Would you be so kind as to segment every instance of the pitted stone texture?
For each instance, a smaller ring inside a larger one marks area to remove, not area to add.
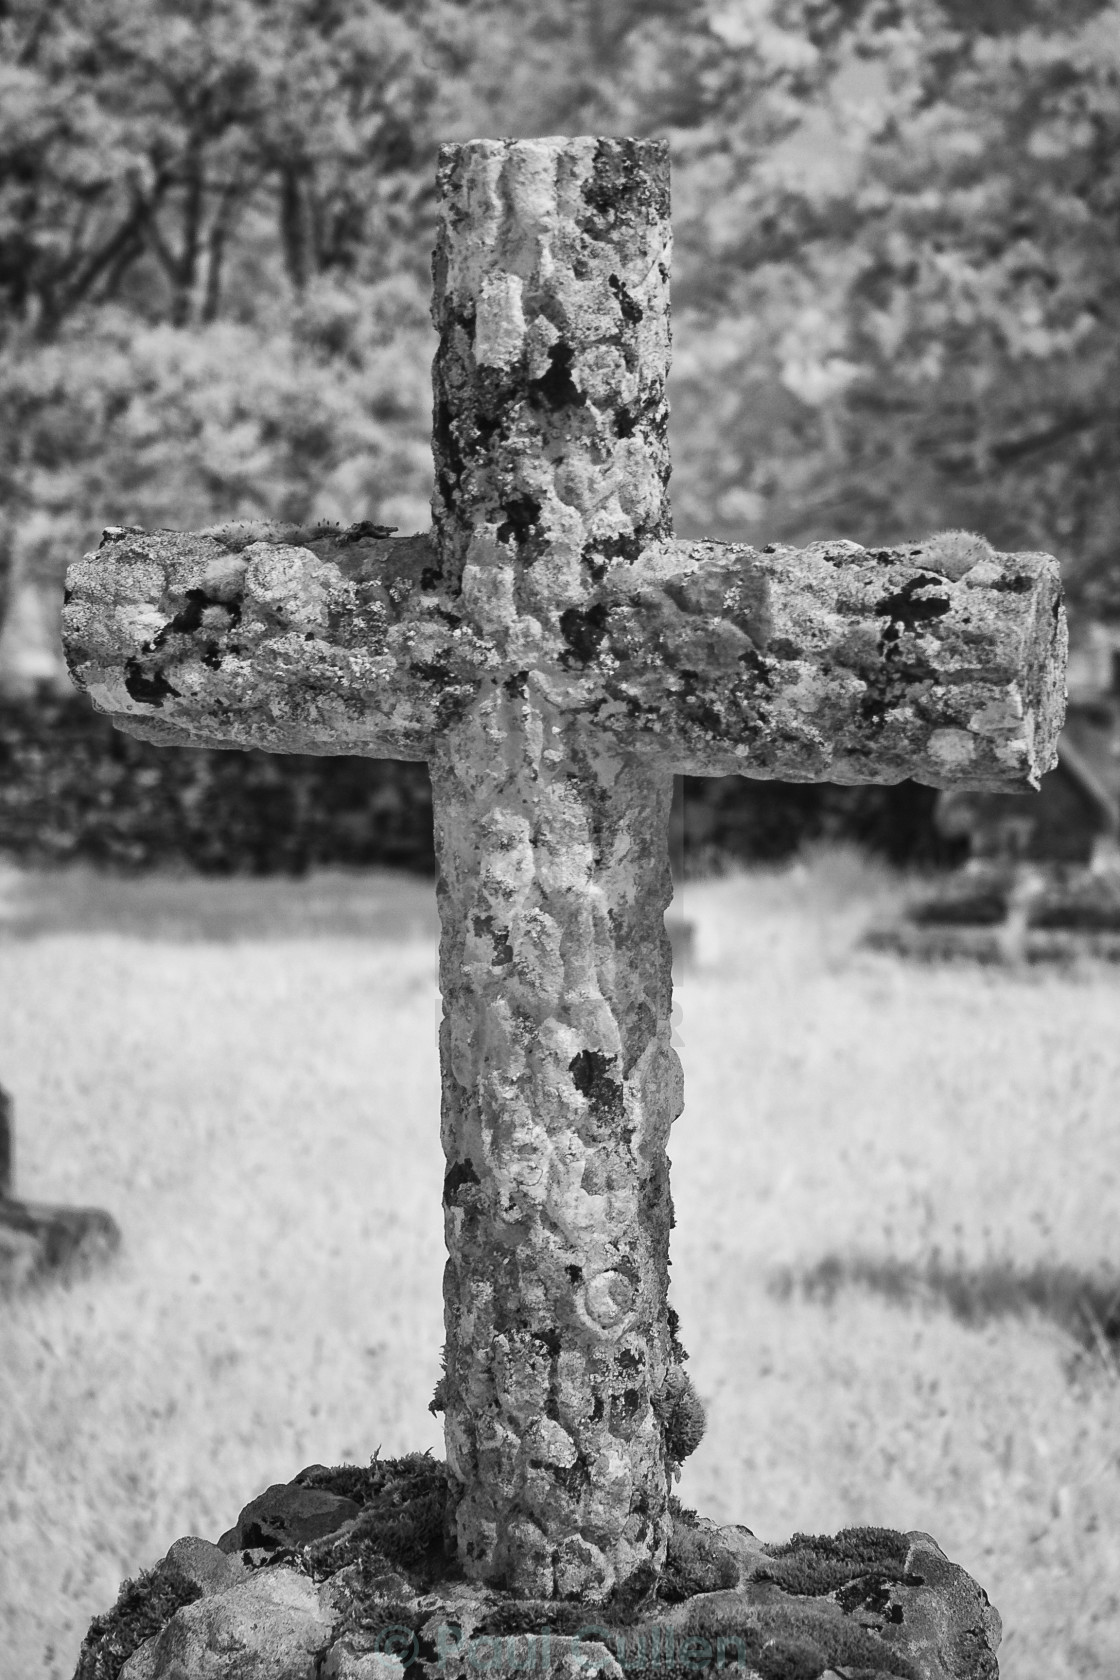
[[[584,605],[588,579],[633,560],[647,543],[670,534],[666,380],[669,366],[669,173],[666,141],[583,138],[472,142],[440,148],[440,209],[433,317],[442,339],[435,369],[435,527],[446,587],[456,589],[517,665],[536,665],[535,641],[554,637],[561,615]]]
[[[743,544],[655,541],[629,564],[589,564],[579,602],[548,621],[520,608],[514,568],[494,563],[461,595],[438,584],[438,547],[428,535],[398,539],[314,528],[274,527],[270,537],[285,558],[288,604],[264,601],[248,571],[232,572],[222,585],[221,622],[211,609],[214,569],[244,553],[249,532],[231,526],[213,534],[108,533],[104,546],[70,569],[64,623],[69,658],[78,682],[121,729],[159,743],[423,758],[490,685],[537,692],[565,714],[589,720],[621,752],[634,750],[677,771],[856,783],[905,777],[960,790],[1032,786],[1053,763],[1064,710],[1065,623],[1057,562],[1042,554],[996,554],[955,579],[941,576],[918,544],[871,551],[849,542],[757,551]]]
[[[334,1627],[320,1607],[317,1589],[309,1579],[291,1569],[277,1567],[261,1571],[241,1583],[180,1608],[159,1635],[143,1644],[123,1667],[119,1680],[316,1680],[319,1660],[330,1644]]]
[[[665,1311],[670,1213],[666,1140],[682,1101],[682,1071],[670,1041],[671,952],[662,921],[671,888],[665,837],[672,779],[606,753],[591,733],[564,727],[553,708],[498,691],[432,766],[441,921],[443,1140],[449,1166],[445,1185],[447,1365],[443,1388],[449,1468],[466,1486],[457,1514],[460,1555],[468,1573],[495,1577],[527,1596],[603,1596],[642,1565],[665,1557],[668,1487],[663,1399],[676,1359]]]
[[[97,709],[111,714],[120,728],[162,744],[196,744],[423,759],[433,735],[462,713],[493,656],[425,582],[436,561],[427,536],[393,540],[381,527],[338,529],[248,525],[189,535],[113,528],[68,574],[65,614],[68,658]]]
[[[913,779],[954,788],[1034,785],[1054,763],[1064,708],[1066,629],[1057,563],[1045,554],[994,554],[954,579],[940,575],[921,544],[868,550],[853,542],[820,542],[802,550],[772,544],[761,552],[744,545],[670,542],[648,546],[634,564],[605,577],[584,608],[595,642],[580,649],[600,722],[645,749],[647,734],[656,737],[657,752],[687,774],[732,774],[851,783]]]

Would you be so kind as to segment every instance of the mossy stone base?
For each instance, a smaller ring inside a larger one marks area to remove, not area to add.
[[[982,1590],[923,1533],[857,1527],[829,1537],[796,1534],[787,1544],[767,1546],[744,1527],[716,1525],[673,1503],[670,1549],[662,1576],[598,1605],[518,1599],[462,1579],[451,1542],[453,1513],[445,1466],[425,1455],[357,1467],[311,1467],[253,1500],[217,1546],[196,1538],[178,1541],[154,1569],[123,1586],[114,1610],[95,1619],[84,1642],[74,1680],[396,1680],[464,1680],[485,1673],[635,1680],[655,1670],[657,1680],[689,1680],[712,1669],[732,1668],[737,1680],[997,1680],[1001,1620]]]

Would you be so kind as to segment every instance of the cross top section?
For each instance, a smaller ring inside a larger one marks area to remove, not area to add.
[[[442,342],[435,369],[436,528],[446,579],[509,652],[535,666],[564,618],[559,654],[573,650],[596,587],[613,567],[635,561],[649,544],[671,535],[666,382],[670,364],[668,147],[661,141],[604,141],[587,138],[443,147],[438,178],[444,213],[435,258],[435,320]],[[512,607],[525,641],[508,640]]]

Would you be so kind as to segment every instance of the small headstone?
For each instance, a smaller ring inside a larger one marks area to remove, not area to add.
[[[9,1094],[0,1087],[0,1293],[12,1292],[57,1276],[91,1268],[119,1250],[121,1235],[115,1221],[105,1210],[28,1202],[14,1197],[14,1133],[13,1106]]]
[[[871,927],[863,940],[869,948],[926,961],[959,960],[991,964],[1071,963],[1084,959],[1120,962],[1120,868],[1029,864],[1017,861],[980,859],[947,876],[936,888],[923,890],[897,913]]]

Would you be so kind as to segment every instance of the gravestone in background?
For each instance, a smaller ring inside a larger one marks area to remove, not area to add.
[[[0,1294],[98,1261],[117,1251],[120,1244],[120,1232],[110,1214],[98,1208],[76,1208],[29,1202],[15,1198],[13,1103],[8,1093],[0,1087]],[[9,643],[12,597],[9,546],[0,533],[0,694],[11,692],[13,676],[31,674],[31,667],[16,674],[4,665],[4,652]]]
[[[1120,962],[1120,631],[1094,623],[1082,628],[1077,662],[1071,651],[1065,725],[1058,743],[1058,764],[1033,800],[1018,799],[1005,792],[948,792],[938,796],[937,824],[948,836],[965,838],[970,849],[966,865],[914,899],[898,915],[869,930],[866,941],[871,947],[921,959],[962,958],[989,963],[1070,963],[1086,957]]]
[[[992,1680],[1000,1624],[982,1592],[924,1535],[875,1527],[769,1548],[744,1529],[707,1526],[670,1502],[671,1479],[704,1427],[666,1290],[671,1205],[665,1142],[682,1105],[681,1068],[671,1047],[667,824],[674,773],[981,786],[1033,785],[1052,762],[1062,709],[1065,632],[1057,565],[1046,555],[999,556],[974,539],[869,551],[850,541],[768,549],[672,540],[667,490],[668,160],[663,142],[589,138],[468,142],[440,153],[433,531],[396,540],[384,530],[222,528],[201,535],[116,529],[70,573],[65,635],[75,679],[120,726],[158,742],[427,759],[433,780],[441,941],[446,1349],[433,1407],[445,1413],[447,1467],[424,1460],[307,1471],[251,1502],[217,1549],[186,1540],[88,1638],[79,1672],[92,1677],[115,1639],[126,1680],[188,1675],[387,1676],[413,1660],[433,1675],[470,1671],[465,1638],[541,1639],[545,1667],[576,1673],[573,1637],[592,1618],[601,1632],[582,1652],[592,1671],[615,1676],[644,1639],[697,1641],[677,1666],[705,1666],[738,1654],[748,1674],[809,1680],[835,1670],[927,1680]]]
[[[15,1197],[13,1104],[7,1092],[0,1088],[0,1294],[102,1261],[119,1250],[121,1236],[115,1220],[102,1209],[27,1202]]]

